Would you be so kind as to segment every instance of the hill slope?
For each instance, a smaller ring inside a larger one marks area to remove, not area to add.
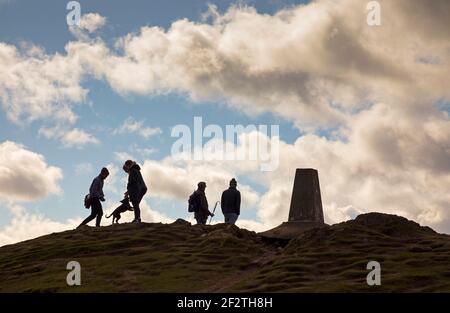
[[[210,226],[192,226],[181,219],[171,224],[129,224],[69,231],[49,235],[13,245],[0,247],[0,291],[39,292],[83,292],[87,291],[108,292],[201,292],[254,291],[258,292],[349,291],[369,292],[378,291],[450,291],[450,236],[438,234],[432,230],[397,216],[375,213],[359,215],[355,220],[334,225],[327,228],[310,230],[297,238],[285,243],[267,241],[256,233],[222,224]],[[370,287],[366,285],[366,264],[372,260],[381,262],[382,286]],[[82,285],[77,287],[66,286],[67,262],[77,260],[82,266]]]

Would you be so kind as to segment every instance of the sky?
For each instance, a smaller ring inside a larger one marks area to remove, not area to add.
[[[92,180],[105,165],[112,173],[106,181],[104,211],[110,213],[119,203],[126,188],[126,174],[120,169],[125,159],[133,159],[141,165],[149,191],[143,202],[143,219],[147,222],[171,222],[178,218],[194,221],[187,211],[187,199],[199,181],[207,181],[207,195],[211,209],[233,176],[237,179],[243,202],[238,226],[261,232],[287,220],[295,168],[316,168],[319,172],[325,221],[330,224],[350,219],[362,213],[374,211],[401,215],[442,232],[450,233],[450,89],[450,3],[445,0],[416,0],[376,1],[351,0],[171,1],[80,1],[81,17],[79,25],[71,26],[67,24],[67,1],[45,0],[40,1],[0,0],[0,246],[50,233],[75,228],[89,213],[82,204]],[[225,133],[227,125],[279,126],[278,137],[260,128],[244,130],[236,139],[203,137],[205,160],[180,157],[173,148],[179,138],[171,134],[185,124],[194,135],[194,118],[202,118],[203,128],[214,124]],[[211,157],[213,153],[208,147],[228,147],[245,152],[249,141],[269,145],[276,166],[268,171],[261,170],[265,162],[262,158],[231,160]],[[368,20],[375,12],[380,17],[378,25],[371,24]],[[219,223],[223,218],[219,213],[213,220]],[[107,225],[112,221],[104,219],[101,225]]]

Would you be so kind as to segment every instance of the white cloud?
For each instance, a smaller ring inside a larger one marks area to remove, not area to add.
[[[59,120],[72,125],[78,118],[71,108],[71,104],[83,101],[88,92],[80,86],[80,80],[84,70],[74,59],[58,54],[51,56],[47,55],[39,48],[32,46],[21,52],[14,46],[0,42],[0,101],[9,119],[14,122],[19,123],[41,119]]]
[[[99,140],[88,133],[80,129],[75,128],[65,133],[61,138],[62,143],[66,146],[69,147],[81,147],[87,144],[98,144]]]
[[[114,154],[117,161],[121,162],[125,162],[127,160],[133,160],[133,156],[130,153],[121,151],[122,152],[115,152]]]
[[[81,28],[86,30],[90,33],[92,33],[101,28],[106,24],[106,18],[97,13],[87,13],[89,14],[84,14],[81,18],[80,22],[80,26]]]
[[[90,35],[97,31],[99,29],[106,25],[106,18],[97,13],[89,13],[81,16],[79,25],[75,25],[69,26],[69,30],[78,40],[83,41],[91,41]]]
[[[113,134],[133,134],[133,133],[137,134],[146,139],[148,139],[153,136],[158,135],[162,133],[162,130],[159,128],[144,127],[144,121],[137,121],[133,118],[132,117],[128,117],[123,123],[120,127],[115,130],[114,130]]]
[[[61,169],[47,164],[43,156],[29,150],[25,147],[13,142],[7,141],[0,144],[0,200],[8,202],[29,201],[37,200],[45,197],[51,194],[57,194],[61,192],[59,182],[63,176]]]
[[[88,162],[83,162],[85,163],[80,163],[75,166],[75,170],[76,174],[81,176],[88,175],[92,174],[94,172],[94,168],[92,164]]]
[[[18,242],[35,238],[40,236],[47,235],[51,233],[64,231],[74,229],[81,222],[81,218],[71,219],[64,222],[59,222],[48,218],[41,214],[35,214],[27,213],[22,207],[10,208],[14,215],[9,224],[0,229],[0,246],[17,243]]]
[[[143,27],[138,34],[130,34],[118,40],[115,49],[111,49],[100,39],[67,43],[65,54],[48,55],[34,46],[19,52],[15,46],[0,43],[0,101],[9,118],[14,121],[44,119],[53,119],[73,124],[77,117],[72,110],[73,104],[83,101],[87,93],[80,82],[86,74],[107,81],[113,89],[122,94],[133,93],[147,95],[181,92],[186,94],[193,100],[217,100],[252,115],[264,112],[270,112],[294,123],[306,135],[297,139],[293,144],[281,143],[280,168],[271,174],[261,175],[250,162],[213,164],[177,163],[169,158],[160,162],[148,160],[143,167],[147,179],[156,183],[152,186],[157,196],[184,199],[194,188],[198,180],[210,181],[211,200],[216,198],[231,176],[246,175],[269,188],[259,201],[257,193],[251,202],[258,205],[259,222],[265,225],[280,223],[287,215],[295,167],[314,167],[319,169],[327,221],[335,221],[350,216],[355,212],[374,210],[401,214],[427,224],[450,228],[448,189],[449,184],[450,123],[448,114],[436,108],[435,103],[439,99],[450,100],[448,81],[450,75],[450,2],[446,0],[423,1],[417,0],[380,1],[383,13],[381,27],[369,27],[366,23],[365,3],[358,0],[318,0],[309,4],[286,8],[273,15],[259,13],[253,8],[234,6],[224,13],[210,12],[214,18],[211,24],[195,22],[184,19],[175,21],[167,30],[156,27]],[[147,136],[154,135],[151,130],[141,133],[142,123],[133,120],[122,131]],[[335,129],[333,139],[321,138],[319,129]]]
[[[194,161],[180,162],[171,157],[168,157],[161,161],[146,160],[142,167],[142,173],[146,182],[151,186],[151,195],[156,197],[186,201],[191,193],[197,188],[197,183],[204,180],[207,184],[206,192],[210,207],[212,209],[216,201],[220,201],[222,191],[228,188],[230,179],[234,177],[239,181],[238,175],[231,170],[227,169],[222,165],[204,162]],[[250,208],[255,208],[259,200],[259,194],[248,185],[242,184],[238,182],[240,191],[243,193],[242,202],[243,211]]]
[[[43,127],[39,129],[39,134],[43,136],[48,139],[56,139],[60,140],[64,147],[71,148],[75,147],[76,148],[81,148],[88,144],[100,144],[99,140],[92,135],[83,130],[76,128],[70,130],[57,126],[55,127]]]

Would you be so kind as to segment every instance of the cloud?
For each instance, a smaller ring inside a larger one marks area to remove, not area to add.
[[[12,220],[5,226],[0,229],[0,246],[17,243],[18,242],[35,238],[40,236],[47,235],[51,233],[64,231],[73,229],[81,222],[81,218],[70,219],[64,222],[58,222],[38,213],[35,214],[27,213],[25,209],[19,206],[12,206],[10,209],[13,214]]]
[[[200,23],[182,19],[175,21],[167,30],[157,27],[142,27],[138,34],[132,33],[118,39],[114,49],[110,49],[101,39],[71,42],[66,45],[66,54],[47,55],[33,46],[20,54],[15,47],[4,44],[0,47],[1,62],[0,89],[5,109],[10,117],[16,120],[23,116],[32,119],[56,116],[74,121],[76,117],[71,109],[72,104],[83,100],[87,93],[80,83],[84,75],[106,80],[119,94],[133,93],[147,95],[180,92],[187,94],[194,101],[212,100],[224,102],[251,115],[266,112],[273,113],[295,123],[300,128],[334,128],[347,123],[353,112],[365,109],[368,103],[391,97],[424,97],[429,102],[437,98],[450,96],[445,82],[450,68],[448,57],[448,32],[448,3],[444,0],[435,0],[432,5],[421,0],[413,1],[425,9],[410,15],[411,0],[380,1],[384,13],[381,27],[369,27],[366,22],[365,4],[357,0],[330,1],[321,0],[308,4],[286,8],[272,15],[258,13],[255,8],[244,6],[231,6],[223,15],[214,10],[212,24]],[[102,18],[94,14],[85,17],[86,25],[100,26]],[[439,61],[424,63],[417,60],[430,58]],[[417,33],[409,30],[418,28],[415,21],[420,21]]]
[[[84,218],[78,217],[69,219],[63,222],[56,221],[45,216],[39,213],[30,213],[24,208],[18,205],[12,205],[8,208],[13,215],[13,217],[9,223],[1,228],[0,229],[0,246],[17,243],[18,242],[31,239],[52,233],[75,229],[81,222]],[[168,223],[173,222],[173,219],[158,211],[152,209],[144,199],[141,204],[141,214],[145,222],[159,222]],[[131,213],[122,215],[121,223],[130,222],[133,220],[134,215]],[[117,205],[112,205],[105,210],[105,213],[111,213]],[[104,218],[102,220],[102,225],[107,225],[112,221]]]
[[[376,28],[366,25],[365,4],[355,0],[336,1],[322,0],[310,4],[287,8],[273,15],[259,14],[254,8],[233,6],[221,15],[216,14],[212,24],[198,23],[184,19],[175,21],[168,30],[156,27],[143,27],[138,34],[130,34],[118,40],[117,47],[121,48],[122,54],[109,54],[103,58],[91,58],[92,64],[118,93],[161,94],[173,91],[186,93],[194,101],[210,100],[223,101],[229,105],[250,114],[271,112],[293,122],[300,128],[314,127],[331,128],[346,124],[353,113],[365,108],[368,103],[392,97],[410,97],[414,94],[429,100],[438,97],[449,97],[449,93],[442,82],[448,77],[449,70],[448,53],[449,43],[441,36],[448,34],[443,26],[448,26],[448,16],[439,13],[436,19],[430,17],[435,10],[426,9],[413,19],[413,14],[407,16],[404,9],[410,8],[410,1],[397,1],[395,5],[387,1],[381,1],[384,14],[383,26]],[[416,32],[414,36],[410,35],[415,19],[434,21],[427,28],[440,27],[436,35],[431,31]],[[439,64],[416,62],[422,56],[440,60]],[[429,6],[445,8],[449,6],[443,1],[439,0]]]
[[[144,127],[144,121],[137,121],[133,119],[135,118],[129,117],[128,117],[119,128],[115,129],[112,134],[137,134],[146,139],[148,139],[151,137],[162,133],[162,130],[159,128]]]
[[[94,172],[94,168],[92,164],[88,162],[83,162],[85,163],[80,163],[75,166],[75,173],[80,176],[83,176],[92,174]]]
[[[427,224],[447,228],[450,223],[448,189],[449,184],[450,123],[448,113],[436,106],[437,101],[450,101],[448,79],[450,75],[450,2],[445,0],[417,0],[379,1],[382,9],[382,25],[374,28],[367,25],[365,3],[358,0],[319,0],[306,4],[286,8],[273,14],[261,14],[251,7],[233,6],[221,14],[211,6],[212,23],[177,20],[167,29],[146,26],[119,39],[114,48],[109,48],[102,39],[73,41],[67,44],[65,54],[49,55],[35,46],[21,50],[4,43],[0,44],[0,100],[8,118],[16,122],[49,119],[75,124],[77,117],[73,111],[74,104],[84,101],[88,91],[81,86],[82,78],[87,76],[106,81],[118,94],[160,95],[172,92],[183,93],[193,101],[214,100],[251,115],[269,112],[293,123],[303,134],[292,144],[280,142],[280,166],[277,171],[264,175],[258,171],[256,162],[214,163],[179,162],[169,157],[161,161],[148,160],[142,165],[156,196],[186,200],[198,180],[209,180],[211,199],[216,199],[231,177],[245,175],[268,189],[261,197],[249,187],[250,203],[258,208],[258,223],[255,227],[274,225],[286,219],[295,167],[314,167],[319,170],[327,222],[338,221],[359,212],[374,210],[401,214]],[[125,128],[124,132],[140,134],[137,127]],[[132,120],[130,125],[139,125],[138,121]],[[322,130],[332,134],[325,137]]]
[[[239,182],[239,178],[236,172],[229,170],[222,166],[213,165],[214,162],[209,163],[196,161],[187,161],[181,162],[172,157],[168,157],[162,161],[146,160],[142,167],[142,173],[146,182],[151,186],[151,196],[169,199],[175,199],[183,201],[187,201],[190,195],[197,187],[197,183],[204,180],[207,184],[206,194],[209,200],[209,204],[212,208],[216,201],[220,201],[223,190],[228,188],[230,179],[234,177],[238,180],[239,188],[243,193],[242,202],[242,206],[243,210],[256,207],[259,199],[259,194],[248,185]]]
[[[59,182],[63,176],[61,169],[47,164],[43,156],[29,150],[25,147],[19,144],[10,141],[6,141],[0,144],[0,200],[8,202],[32,201],[44,198],[50,194],[57,194],[61,192]]]
[[[21,124],[41,119],[55,120],[70,124],[74,124],[78,118],[72,110],[71,105],[83,101],[88,91],[80,86],[80,79],[84,72],[80,64],[66,56],[56,54],[52,56],[46,55],[41,48],[34,46],[25,46],[24,51],[20,51],[14,46],[0,42],[0,101],[9,119],[16,123]]]
[[[87,13],[89,14],[84,14],[81,18],[80,22],[80,26],[81,28],[86,30],[90,33],[92,33],[103,27],[106,23],[106,18],[97,13]]]
[[[76,128],[69,130],[65,130],[67,129],[57,126],[55,127],[43,127],[39,129],[39,134],[43,136],[48,139],[58,139],[65,147],[70,148],[82,148],[88,144],[98,144],[101,142],[92,135],[83,130]]]
[[[85,132],[85,131],[75,128],[67,132],[61,137],[61,141],[65,146],[70,147],[81,147],[87,144],[98,144],[99,140],[94,137],[90,134]]]
[[[133,160],[133,156],[127,152],[115,152],[114,154],[117,161],[122,162],[124,162],[128,160]]]
[[[75,25],[69,26],[69,31],[79,40],[83,41],[87,41],[91,40],[90,35],[97,31],[99,29],[106,25],[106,18],[97,13],[89,13],[81,16],[79,25]]]

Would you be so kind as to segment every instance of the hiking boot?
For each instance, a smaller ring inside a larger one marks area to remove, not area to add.
[[[141,219],[134,219],[131,223],[138,224],[136,223],[141,223]]]

